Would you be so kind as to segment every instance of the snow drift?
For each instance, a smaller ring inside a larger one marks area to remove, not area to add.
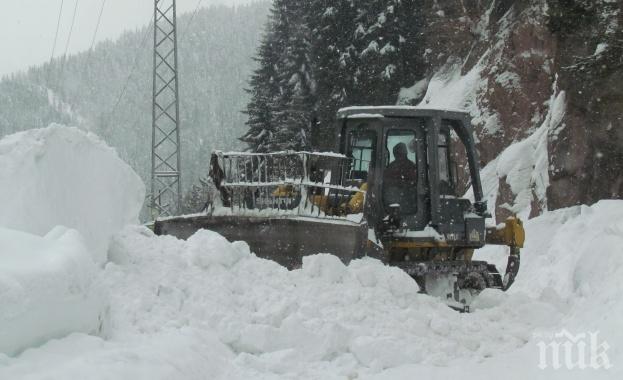
[[[116,236],[110,248],[111,263],[106,266],[100,281],[111,291],[109,340],[78,334],[50,343],[11,359],[0,360],[0,377],[58,378],[205,379],[293,378],[300,379],[378,379],[447,378],[460,375],[464,378],[489,378],[502,372],[508,379],[543,378],[617,378],[623,354],[619,318],[623,313],[620,278],[623,274],[623,258],[619,253],[623,242],[623,201],[613,201],[547,213],[526,223],[529,241],[523,252],[523,267],[511,292],[485,291],[472,314],[458,314],[436,299],[418,293],[417,285],[404,273],[372,259],[357,260],[346,266],[330,254],[307,257],[301,270],[289,271],[274,263],[254,257],[245,243],[230,243],[218,234],[202,230],[185,242],[171,237],[157,237],[143,227],[131,227]],[[557,332],[564,328],[575,333],[599,330],[612,348],[608,353],[613,369],[595,371],[539,370],[536,334]],[[494,257],[502,252],[487,252]]]
[[[137,217],[144,200],[145,190],[140,179],[127,164],[121,160],[113,149],[108,147],[94,135],[76,129],[53,125],[47,128],[29,130],[4,137],[0,142],[0,197],[3,201],[0,217],[0,226],[43,236],[56,226],[61,225],[78,230],[84,238],[88,248],[92,251],[97,262],[101,263],[105,261],[108,242],[111,236],[126,224],[138,222]]]
[[[32,130],[8,136],[0,140],[0,198],[3,202],[0,216],[0,353],[13,355],[25,349],[74,332],[92,333],[101,331],[108,306],[104,290],[98,285],[99,267],[105,261],[111,236],[129,223],[136,223],[138,213],[143,202],[144,186],[136,174],[109,148],[95,136],[76,129],[54,125],[47,128]]]
[[[98,269],[77,231],[57,227],[43,238],[26,233],[0,228],[0,306],[0,353],[12,355],[26,348],[41,344],[50,339],[64,336],[73,332],[96,332],[102,324],[105,310],[105,300],[103,291],[94,281],[98,273]]]

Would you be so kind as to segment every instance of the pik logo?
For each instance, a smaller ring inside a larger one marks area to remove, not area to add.
[[[544,370],[550,368],[557,370],[564,368],[571,370],[576,369],[609,369],[613,367],[606,352],[610,349],[610,345],[605,341],[599,341],[599,332],[580,333],[575,335],[564,328],[562,331],[548,336],[539,335],[537,345],[539,349],[539,362],[538,367]]]

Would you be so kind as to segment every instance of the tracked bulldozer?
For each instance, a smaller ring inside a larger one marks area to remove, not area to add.
[[[345,262],[368,256],[400,268],[414,278],[426,293],[443,298],[452,307],[466,310],[478,293],[487,288],[508,289],[518,273],[524,237],[523,225],[519,219],[511,218],[495,227],[486,227],[485,220],[490,216],[483,195],[477,154],[469,114],[459,111],[388,106],[384,107],[350,107],[338,111],[333,153],[303,152],[283,152],[259,154],[241,152],[217,152],[212,155],[209,171],[216,193],[199,214],[155,220],[154,230],[158,234],[169,234],[185,240],[201,228],[216,231],[232,241],[245,240],[257,256],[273,260],[291,269],[301,267],[303,256],[321,253],[333,253]],[[500,274],[493,264],[473,259],[474,251],[488,244],[509,246],[506,273]],[[468,186],[470,198],[462,196]]]

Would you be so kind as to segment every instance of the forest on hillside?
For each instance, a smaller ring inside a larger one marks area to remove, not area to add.
[[[325,148],[319,142],[330,137],[333,116],[340,107],[355,105],[396,105],[401,88],[410,86],[424,75],[423,57],[425,52],[423,36],[424,22],[421,1],[408,0],[372,1],[292,0],[274,0],[263,41],[256,57],[260,65],[251,78],[251,100],[247,107],[249,131],[242,138],[253,151],[262,152],[289,149],[309,149],[313,146]]]

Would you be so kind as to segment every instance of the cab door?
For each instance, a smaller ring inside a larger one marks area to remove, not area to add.
[[[398,207],[403,228],[410,230],[421,230],[428,224],[429,205],[427,152],[426,151],[426,121],[422,119],[411,118],[394,119],[386,118],[382,143],[383,159],[382,157],[381,184],[382,207],[386,215],[391,213],[392,208]]]
[[[350,183],[346,184],[361,188],[365,186],[366,194],[365,214],[370,226],[374,226],[380,219],[380,212],[378,180],[380,171],[380,162],[381,158],[378,147],[380,146],[382,139],[382,123],[380,119],[350,119],[345,122],[340,136],[341,142],[341,152],[352,159],[349,177]]]

